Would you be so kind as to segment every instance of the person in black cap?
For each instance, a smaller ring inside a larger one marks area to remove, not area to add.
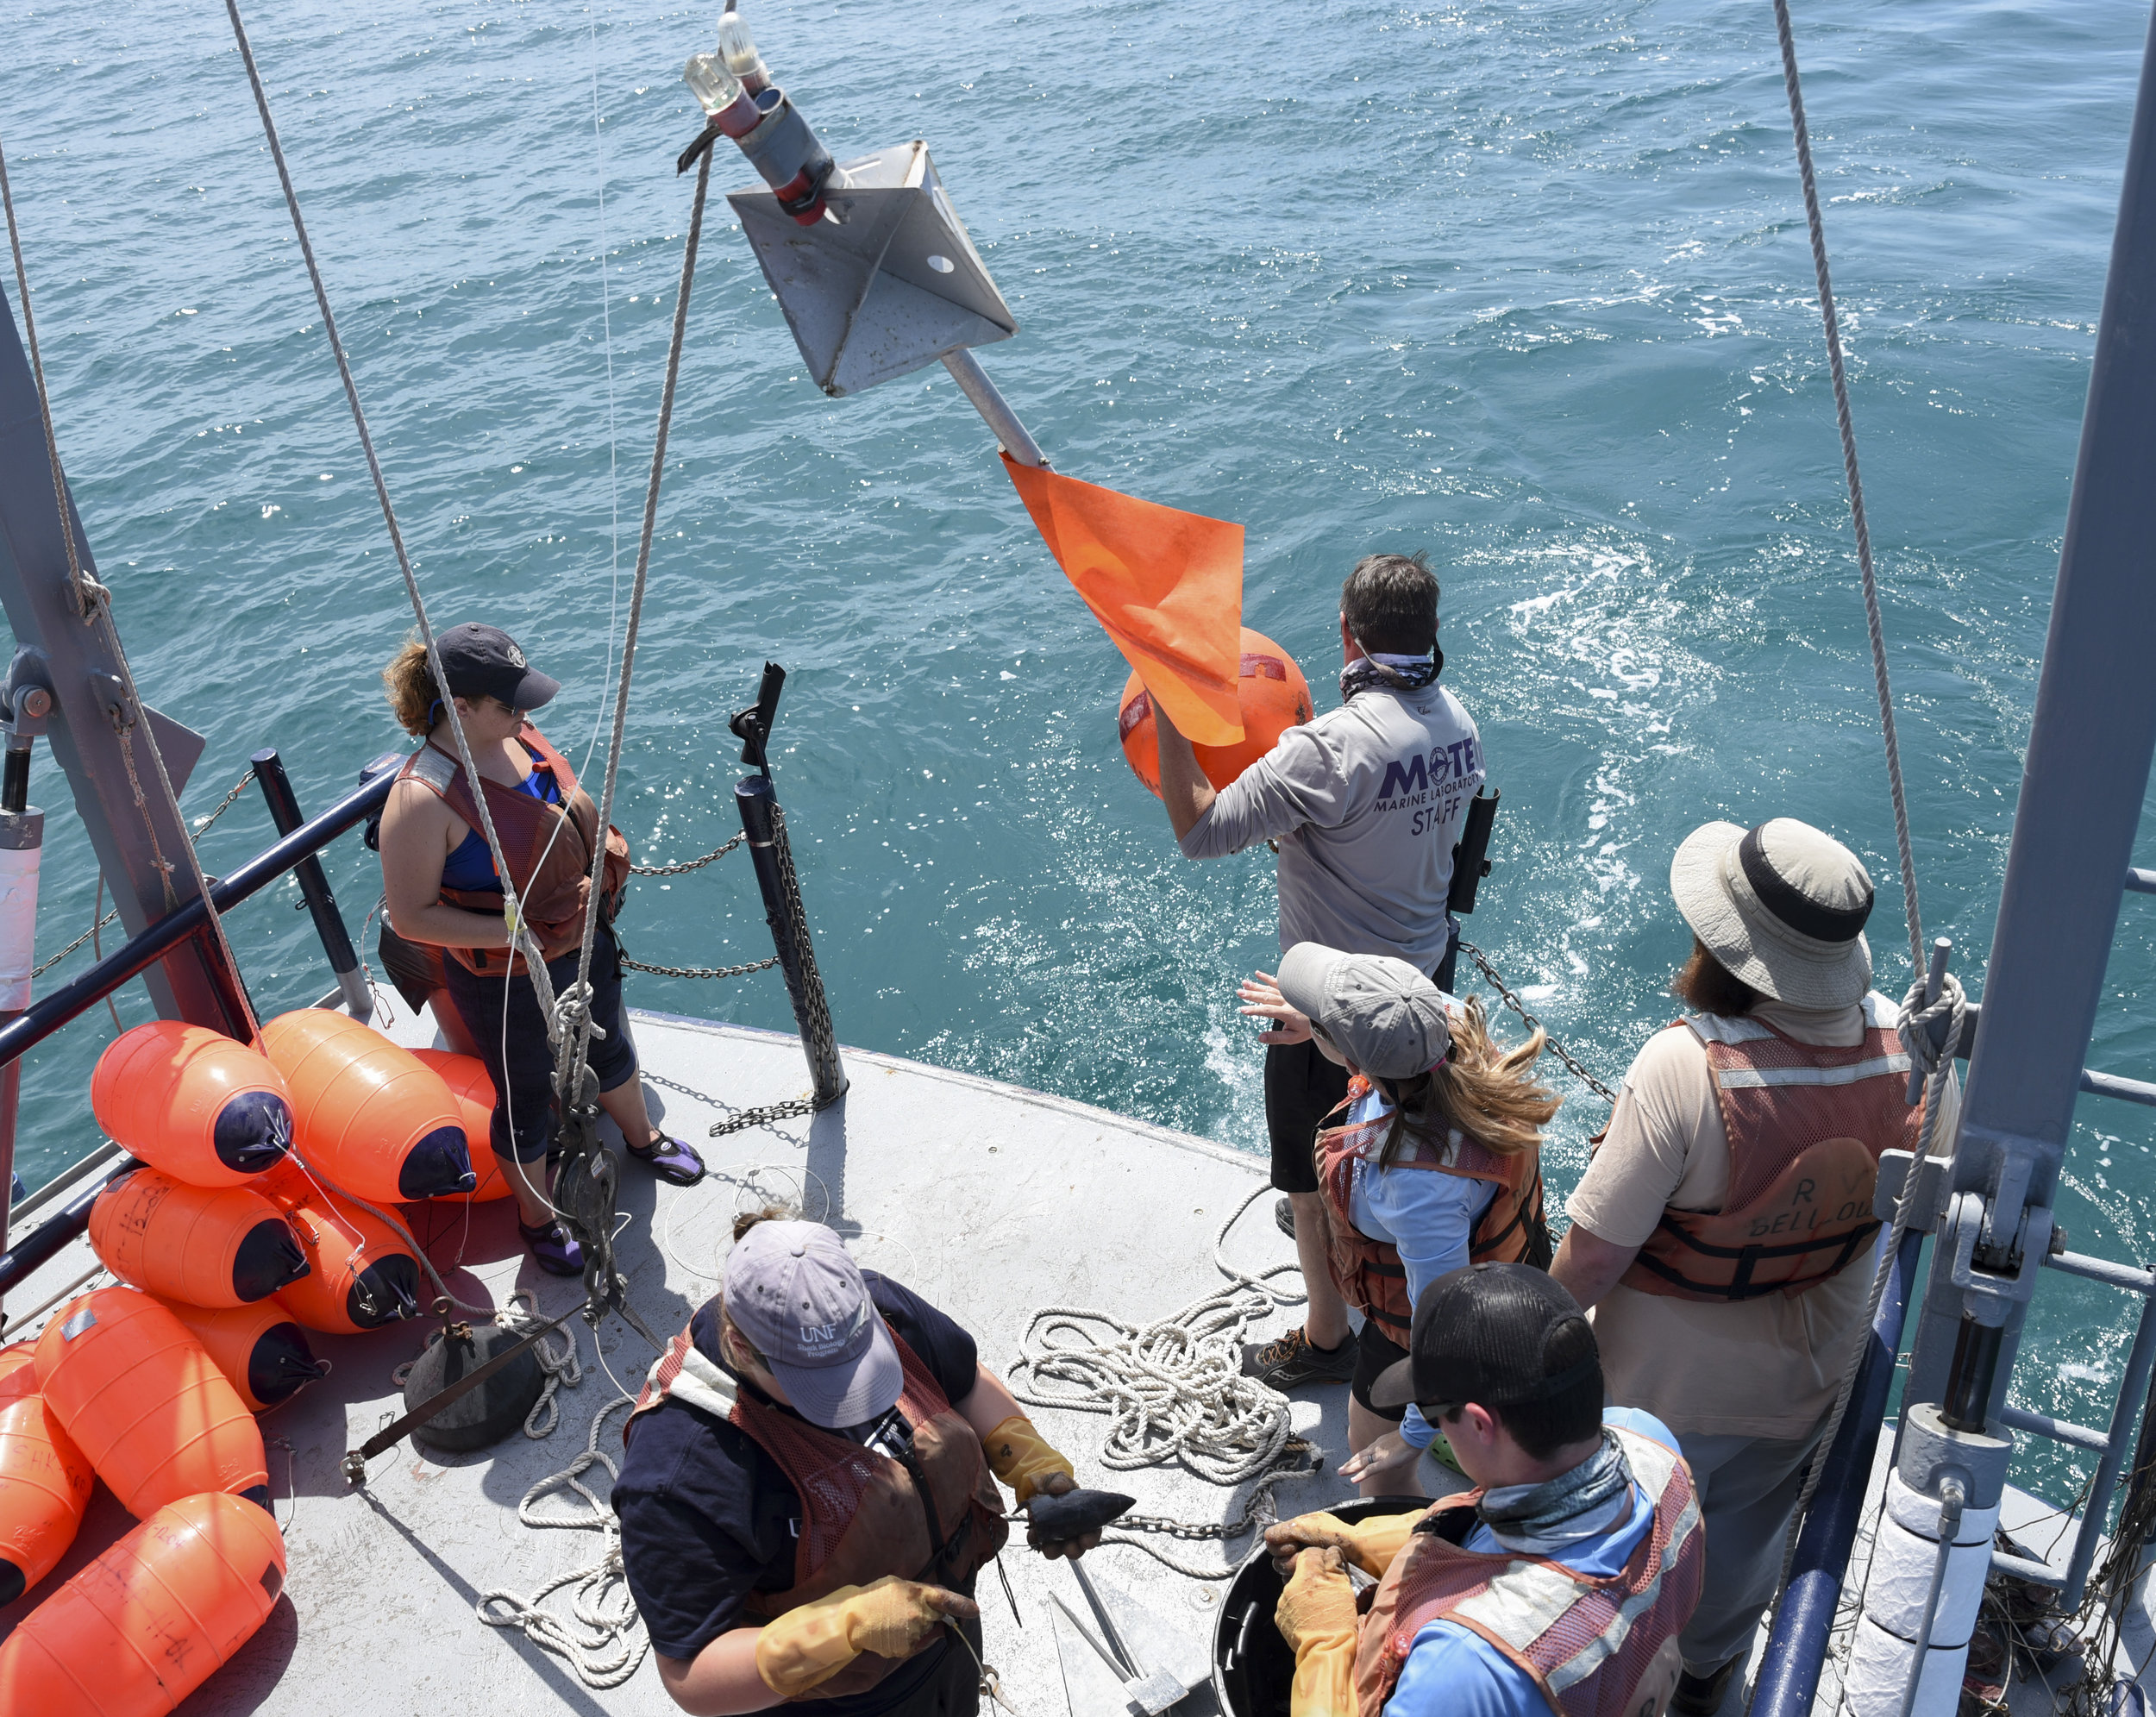
[[[1593,1332],[1575,1300],[1545,1273],[1521,1264],[1482,1263],[1457,1269],[1432,1282],[1416,1304],[1408,1357],[1379,1376],[1371,1394],[1380,1404],[1414,1403],[1446,1432],[1460,1466],[1478,1488],[1420,1511],[1346,1525],[1328,1513],[1304,1515],[1267,1530],[1275,1563],[1294,1569],[1275,1620],[1296,1657],[1291,1717],[1350,1717],[1382,1709],[1390,1717],[1540,1717],[1563,1708],[1660,1715],[1678,1679],[1677,1634],[1697,1601],[1704,1557],[1697,1500],[1674,1435],[1649,1414],[1602,1407],[1602,1376]],[[1380,1581],[1366,1613],[1359,1615],[1349,1563]],[[1626,1678],[1623,1688],[1589,1687],[1610,1675]]]
[[[1708,1592],[1681,1641],[1686,1670],[1674,1704],[1681,1717],[1709,1717],[1722,1707],[1779,1577],[1783,1541],[1852,1344],[1868,1328],[1877,1160],[1887,1149],[1913,1147],[1922,1110],[1908,1103],[1909,1062],[1896,1032],[1896,1009],[1871,988],[1872,962],[1863,930],[1875,898],[1872,881],[1857,855],[1827,833],[1794,818],[1776,818],[1749,830],[1720,821],[1699,827],[1677,849],[1670,877],[1676,905],[1694,936],[1691,952],[1672,986],[1688,1017],[1654,1035],[1637,1055],[1568,1210],[1573,1223],[1551,1269],[1593,1316],[1614,1401],[1651,1411],[1678,1434],[1695,1474],[1709,1540]]]
[[[490,1144],[518,1202],[521,1232],[540,1267],[560,1275],[582,1272],[581,1250],[548,1202],[542,1163],[550,1139],[554,1062],[545,1023],[521,955],[512,955],[502,887],[423,646],[408,641],[382,675],[399,724],[427,742],[408,759],[385,804],[379,832],[388,919],[404,942],[443,950],[442,985],[495,1085]],[[467,622],[436,637],[447,687],[475,762],[527,925],[541,943],[556,992],[576,981],[589,895],[598,812],[568,765],[526,718],[560,691],[558,682],[530,667],[514,641],[498,627]],[[632,1046],[622,1022],[620,952],[610,928],[629,871],[627,843],[611,829],[590,978],[595,1031],[588,1055],[605,1110],[621,1128],[629,1151],[674,1185],[693,1185],[705,1168],[692,1147],[651,1125]]]

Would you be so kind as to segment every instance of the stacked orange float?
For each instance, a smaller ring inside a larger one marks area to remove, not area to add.
[[[56,1312],[37,1341],[0,1349],[0,1605],[11,1601],[52,1572],[76,1536],[96,1475],[141,1524],[53,1593],[0,1645],[0,1713],[92,1711],[110,1717],[169,1712],[253,1635],[282,1591],[285,1551],[272,1516],[263,1441],[254,1419],[328,1370],[310,1352],[304,1330],[349,1334],[411,1315],[417,1309],[418,1263],[393,1228],[360,1206],[435,1197],[499,1197],[508,1190],[483,1139],[492,1090],[472,1058],[413,1055],[345,1015],[305,1009],[269,1022],[254,1048],[204,1029],[162,1020],[126,1032],[106,1050],[93,1076],[91,1103],[101,1126],[142,1163],[107,1184],[89,1218],[92,1249],[121,1284],[83,1295]]]

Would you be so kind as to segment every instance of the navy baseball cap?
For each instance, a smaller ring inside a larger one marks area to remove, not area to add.
[[[546,705],[561,690],[559,682],[531,668],[514,640],[502,629],[479,623],[463,623],[437,635],[436,644],[449,693],[459,698],[492,697],[514,710],[530,711]]]
[[[1414,1308],[1407,1358],[1394,1363],[1372,1382],[1369,1398],[1376,1407],[1419,1403],[1431,1419],[1470,1402],[1501,1409],[1561,1394],[1601,1375],[1600,1362],[1590,1325],[1570,1292],[1545,1272],[1523,1264],[1482,1262],[1451,1271],[1427,1284]]]

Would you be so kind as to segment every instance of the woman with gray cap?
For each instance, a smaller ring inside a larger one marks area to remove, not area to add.
[[[436,642],[448,686],[436,686],[423,646],[408,641],[382,674],[399,724],[426,741],[406,761],[384,808],[379,835],[388,920],[404,940],[441,949],[447,993],[486,1068],[496,1093],[490,1144],[518,1203],[520,1233],[542,1269],[561,1275],[581,1274],[581,1250],[548,1200],[542,1163],[550,1141],[554,1063],[548,1031],[521,955],[512,953],[501,887],[447,718],[445,695],[461,721],[528,924],[539,939],[557,991],[577,980],[599,816],[567,763],[526,718],[559,692],[559,683],[531,668],[513,640],[498,628],[467,622],[441,633]],[[689,1145],[652,1127],[622,1013],[620,954],[610,927],[629,874],[627,843],[611,828],[591,974],[595,1031],[588,1056],[603,1107],[621,1128],[630,1152],[672,1184],[694,1185],[705,1167]]]
[[[1909,1061],[1896,1037],[1895,1006],[1871,991],[1871,958],[1862,931],[1875,899],[1872,881],[1857,856],[1821,830],[1784,817],[1748,830],[1718,821],[1694,831],[1676,853],[1670,881],[1694,945],[1672,987],[1695,1012],[1651,1038],[1637,1056],[1568,1211],[1573,1222],[1551,1271],[1592,1313],[1613,1400],[1653,1413],[1681,1438],[1701,1493],[1708,1550],[1705,1595],[1681,1640],[1685,1671],[1672,1708],[1683,1717],[1709,1717],[1720,1706],[1777,1582],[1785,1530],[1866,1309],[1877,1231],[1871,1200],[1881,1154],[1915,1144],[1921,1110],[1908,1103]]]
[[[1417,1488],[1416,1462],[1438,1435],[1414,1405],[1380,1405],[1370,1394],[1376,1376],[1404,1358],[1414,1306],[1427,1283],[1471,1262],[1523,1263],[1541,1269],[1551,1260],[1539,1167],[1540,1130],[1557,1112],[1559,1100],[1532,1078],[1545,1035],[1504,1051],[1489,1038],[1478,1004],[1459,1005],[1405,961],[1351,954],[1304,942],[1283,956],[1276,988],[1261,978],[1242,987],[1246,1014],[1275,1019],[1294,1041],[1308,1039],[1352,1075],[1347,1100],[1318,1131],[1313,1148],[1332,1279],[1348,1303],[1363,1313],[1351,1388],[1349,1433],[1354,1453],[1340,1470],[1370,1495]]]

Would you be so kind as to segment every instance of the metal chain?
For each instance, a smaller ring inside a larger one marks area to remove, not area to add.
[[[1553,1037],[1547,1037],[1546,1028],[1531,1013],[1480,949],[1463,940],[1458,948],[1472,958],[1487,981],[1496,989],[1505,1004],[1532,1031],[1544,1031],[1546,1037],[1545,1046],[1575,1077],[1614,1106],[1617,1093],[1590,1073]]]
[[[625,968],[649,974],[683,979],[706,980],[735,978],[768,968],[779,963],[775,955],[756,962],[716,968],[698,968],[667,967],[643,963],[630,958],[624,952],[620,957],[620,964]]]
[[[763,1125],[777,1119],[812,1115],[816,1112],[812,1098],[803,1097],[741,1111],[721,1121],[712,1124],[708,1131],[708,1137],[718,1137]]]
[[[118,918],[120,910],[116,906],[94,921],[91,930],[85,931],[57,953],[34,968],[30,975],[33,981],[52,968],[92,939],[95,935]],[[216,808],[195,824],[194,833],[197,836],[206,831],[237,799],[243,791],[254,779],[254,771],[250,768],[242,775]]]
[[[1258,1481],[1240,1514],[1232,1521],[1215,1523],[1192,1522],[1151,1515],[1125,1514],[1113,1523],[1117,1529],[1153,1533],[1193,1542],[1226,1540],[1242,1536],[1254,1526],[1268,1526],[1277,1522],[1277,1507],[1271,1493],[1279,1483],[1288,1479],[1315,1476],[1324,1464],[1317,1446],[1300,1438],[1294,1436],[1282,1447],[1281,1463]]]
[[[692,872],[712,862],[739,847],[746,839],[746,832],[736,835],[711,852],[693,860],[659,866],[630,865],[632,874],[648,876],[671,876]]]
[[[812,1072],[823,1066],[838,1066],[838,1056],[824,988],[816,963],[787,831],[784,811],[774,799],[771,805],[774,843],[782,861],[779,868],[789,919],[793,929],[797,958],[806,996],[812,1050]]]

